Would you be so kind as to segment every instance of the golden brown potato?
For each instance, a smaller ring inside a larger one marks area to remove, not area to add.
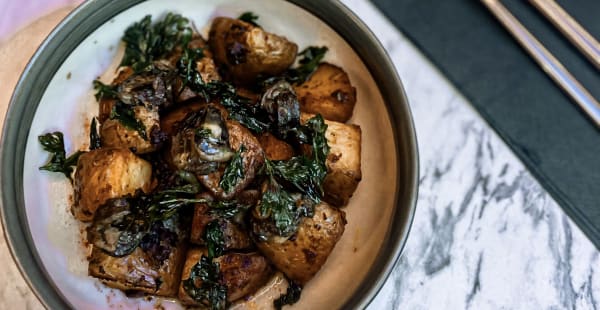
[[[160,130],[159,116],[157,108],[150,110],[142,106],[137,106],[133,108],[136,118],[142,122],[145,128],[145,132],[146,138],[142,137],[138,131],[125,126],[118,119],[108,119],[101,124],[101,141],[103,147],[126,148],[132,149],[137,154],[142,154],[152,152],[156,150],[158,145],[152,143],[152,132]]]
[[[195,103],[184,104],[180,106],[176,109],[161,117],[160,120],[160,124],[161,130],[171,136],[175,135],[178,123],[182,121],[189,113],[197,111],[208,105],[206,103],[194,102]]]
[[[235,196],[251,183],[260,168],[264,162],[264,153],[258,141],[249,130],[236,121],[231,120],[227,120],[226,125],[229,136],[229,144],[232,150],[237,152],[243,144],[245,151],[242,153],[244,177],[229,193],[225,193],[219,184],[224,170],[218,170],[207,175],[199,176],[199,181],[216,197],[227,200]]]
[[[287,240],[279,237],[271,237],[264,241],[256,242],[257,246],[262,253],[281,271],[289,278],[301,284],[306,283],[319,271],[343,233],[346,222],[344,211],[330,206],[323,202],[315,207],[314,216],[311,218],[303,218],[296,234]]]
[[[261,75],[271,76],[280,74],[294,63],[298,49],[297,45],[280,36],[265,31],[241,20],[224,17],[218,17],[213,20],[209,35],[209,44],[214,54],[214,59],[220,64],[225,66],[234,78],[242,82],[249,82]]]
[[[163,262],[155,260],[155,255],[145,252],[142,248],[138,247],[131,254],[121,257],[114,257],[109,255],[102,250],[94,247],[89,261],[88,272],[91,276],[98,278],[108,286],[126,291],[138,291],[162,296],[175,297],[177,293],[180,282],[180,278],[185,256],[185,246],[183,242],[178,242],[170,251],[167,258]]]
[[[324,120],[328,127],[325,134],[330,150],[326,163],[328,172],[323,184],[323,188],[325,193],[324,200],[333,205],[339,207],[347,205],[350,198],[356,189],[362,177],[361,168],[361,130],[359,126],[351,124],[344,124],[337,122]],[[303,112],[300,119],[303,123],[314,116]]]
[[[245,254],[239,253],[228,253],[213,260],[220,265],[220,282],[227,287],[227,301],[232,302],[254,292],[268,281],[273,272],[267,260],[261,255],[257,253],[249,253]],[[189,279],[190,273],[193,266],[197,264],[202,255],[206,255],[206,249],[189,249],[182,275],[182,281]],[[179,290],[179,298],[185,305],[200,305],[189,296],[184,289],[182,284]],[[201,281],[197,281],[196,286],[202,286]]]
[[[351,84],[347,73],[339,67],[326,63],[322,63],[307,81],[295,87],[295,89],[300,105],[300,111],[315,114],[321,114],[325,119],[345,123],[351,118],[356,101],[356,90]]]
[[[194,209],[194,213],[192,221],[190,236],[190,242],[199,245],[205,245],[204,238],[206,227],[212,221],[217,220],[219,224],[220,228],[223,233],[223,250],[238,249],[243,249],[251,247],[252,243],[248,234],[240,225],[229,219],[217,219],[209,213],[209,206],[206,204],[197,204]]]
[[[287,143],[283,141],[278,139],[270,133],[265,133],[257,136],[257,138],[266,155],[268,160],[288,160],[294,156],[295,154],[293,147]]]
[[[133,154],[129,149],[100,148],[86,153],[80,156],[74,178],[74,204],[72,208],[72,212],[76,218],[82,221],[91,221],[97,208],[111,198],[115,198],[135,193],[136,190],[140,189],[147,193],[152,190],[152,167],[149,163]]]

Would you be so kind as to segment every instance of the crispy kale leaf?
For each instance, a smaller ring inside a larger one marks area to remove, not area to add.
[[[95,150],[100,148],[101,146],[101,140],[97,130],[97,122],[95,117],[93,117],[90,126],[90,144],[89,149],[91,150]]]
[[[93,83],[94,88],[96,91],[95,96],[96,100],[100,101],[102,98],[117,99],[118,97],[118,91],[116,86],[108,85],[104,84],[100,81],[98,80],[94,80]]]
[[[256,27],[261,27],[255,22],[257,21],[259,17],[252,12],[248,11],[249,12],[245,12],[238,17],[238,19],[251,24]]]
[[[121,63],[122,66],[131,66],[135,72],[139,72],[149,69],[154,61],[163,58],[172,52],[178,46],[186,47],[191,39],[193,32],[187,19],[178,14],[168,13],[164,19],[152,25],[152,19],[150,15],[145,16],[143,19],[135,23],[126,30],[122,39],[126,45],[125,53]]]
[[[146,140],[148,139],[148,137],[145,126],[140,120],[136,118],[135,113],[132,106],[125,104],[121,102],[117,102],[112,108],[109,118],[118,120],[122,125],[130,129],[137,131],[142,138]]]
[[[310,76],[316,69],[328,50],[326,46],[320,47],[311,46],[301,51],[298,55],[303,57],[299,61],[299,65],[295,68],[289,69],[285,74],[285,78],[291,83],[296,84],[300,84],[307,80]]]
[[[289,285],[285,294],[282,294],[278,299],[274,300],[274,307],[278,310],[282,309],[283,305],[291,305],[295,303],[300,299],[301,295],[302,287],[295,282],[288,279]]]
[[[225,309],[227,306],[227,287],[223,285],[219,282],[220,274],[220,269],[219,264],[214,262],[206,256],[202,256],[200,260],[191,270],[189,278],[183,281],[183,286],[186,293],[196,301],[215,310]]]
[[[208,258],[210,259],[218,257],[223,254],[224,242],[223,234],[219,220],[213,220],[207,224],[205,232],[204,239],[206,243],[208,252]]]
[[[65,151],[63,134],[60,132],[54,132],[38,136],[38,139],[44,150],[52,154],[51,159],[44,165],[39,168],[41,170],[63,173],[71,182],[73,181],[71,175],[73,171],[73,167],[76,166],[80,155],[86,152],[78,151],[67,157]]]
[[[245,172],[244,171],[243,158],[242,154],[246,150],[243,144],[235,154],[229,163],[226,167],[223,175],[219,185],[223,189],[225,193],[230,193],[234,189],[236,185],[244,179]]]

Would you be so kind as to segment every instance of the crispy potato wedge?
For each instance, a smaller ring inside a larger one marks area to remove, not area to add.
[[[288,160],[294,156],[295,152],[292,146],[269,133],[265,133],[263,134],[257,135],[257,138],[266,155],[269,160]]]
[[[135,193],[139,188],[148,194],[152,188],[152,168],[151,164],[140,158],[127,149],[102,148],[82,154],[79,158],[74,178],[74,203],[71,210],[75,217],[84,222],[91,221],[97,208],[111,198],[116,198]]]
[[[136,118],[142,122],[145,128],[145,138],[141,136],[137,130],[124,126],[118,119],[108,119],[103,122],[100,130],[102,147],[123,148],[131,149],[137,154],[143,154],[155,151],[159,145],[152,143],[152,133],[160,131],[160,126],[158,109],[150,110],[142,106],[137,106],[133,108]]]
[[[362,178],[361,165],[361,130],[359,126],[350,124],[344,124],[337,122],[325,120],[328,127],[325,134],[330,150],[326,163],[328,172],[323,184],[323,188],[325,193],[324,200],[333,205],[339,207],[347,205],[350,198],[353,194]],[[314,115],[301,113],[301,121],[304,123]]]
[[[265,241],[260,241],[256,243],[259,249],[278,269],[284,273],[291,279],[301,284],[308,282],[320,269],[325,262],[336,244],[343,234],[346,221],[344,211],[333,207],[324,202],[315,206],[314,217],[302,219],[296,234],[288,239],[284,239],[277,237],[271,237]]]
[[[317,69],[308,80],[295,88],[296,93],[300,104],[300,111],[313,114],[321,114],[325,119],[345,123],[352,117],[353,111],[356,101],[356,90],[351,84],[347,73],[341,68],[328,63],[321,63]]]
[[[256,252],[247,254],[237,253],[228,253],[213,260],[220,265],[221,280],[221,284],[227,286],[227,298],[228,302],[234,301],[254,292],[268,281],[273,273],[273,270],[264,256]],[[183,281],[189,279],[190,273],[193,266],[197,264],[202,255],[206,255],[206,249],[202,248],[189,249],[182,275],[182,283],[179,290],[179,298],[183,304],[188,305],[197,306],[201,304],[193,300],[185,291],[183,287]],[[202,283],[196,283],[199,287]]]
[[[261,28],[257,27],[238,19],[223,17],[218,17],[213,20],[209,34],[209,45],[217,63],[225,67],[232,76],[241,82],[249,82],[261,75],[270,76],[280,74],[294,63],[298,49],[297,45],[280,36],[265,31]]]

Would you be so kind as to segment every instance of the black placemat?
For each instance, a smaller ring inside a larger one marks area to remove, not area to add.
[[[373,0],[383,13],[428,56],[456,86],[521,159],[532,173],[600,250],[600,132],[562,91],[555,85],[478,0]],[[600,98],[600,73],[539,13],[524,0],[504,0],[504,4],[590,91],[596,98]],[[600,1],[578,0],[557,1],[596,38],[600,38]]]

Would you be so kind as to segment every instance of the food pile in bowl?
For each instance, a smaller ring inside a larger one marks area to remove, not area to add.
[[[256,15],[248,11],[238,18],[218,17],[212,21],[208,38],[202,38],[185,17],[170,13],[155,23],[149,15],[130,26],[124,33],[125,52],[112,83],[93,81],[98,102],[98,115],[91,120],[89,151],[79,151],[66,156],[63,133],[53,132],[38,136],[43,148],[52,154],[49,162],[39,169],[62,173],[73,182],[74,200],[70,210],[74,217],[88,224],[85,237],[90,247],[88,274],[101,280],[105,285],[128,292],[178,298],[184,305],[223,309],[247,298],[275,277],[285,277],[286,292],[273,301],[276,308],[299,301],[302,288],[321,268],[343,233],[346,222],[344,209],[361,179],[361,127],[345,123],[351,118],[356,100],[356,92],[343,68],[322,61],[328,47],[308,47],[299,52],[298,46],[280,34],[273,34],[262,28]]]

